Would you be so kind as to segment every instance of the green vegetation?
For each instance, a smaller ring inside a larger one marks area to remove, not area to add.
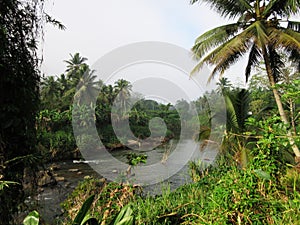
[[[192,103],[181,99],[174,105],[161,103],[145,98],[138,93],[133,92],[131,83],[123,78],[111,85],[97,79],[97,71],[93,71],[86,63],[87,59],[76,53],[68,60],[65,72],[58,76],[39,77],[37,49],[37,41],[45,20],[63,29],[65,27],[43,11],[44,1],[32,1],[5,0],[0,3],[0,178],[0,224],[16,224],[15,218],[18,213],[25,213],[23,224],[43,224],[43,217],[36,210],[28,208],[23,200],[36,189],[36,169],[44,168],[44,164],[58,160],[81,158],[79,147],[94,144],[93,137],[85,132],[90,124],[95,124],[100,138],[107,149],[116,151],[128,144],[137,147],[153,133],[160,134],[149,141],[167,145],[171,139],[179,139],[183,128],[187,128],[191,132],[185,135],[201,141],[200,151],[209,143],[215,143],[214,136],[216,132],[224,132],[222,145],[218,146],[219,154],[214,163],[209,165],[202,161],[190,162],[189,172],[193,181],[172,191],[167,187],[160,196],[146,196],[140,186],[126,183],[108,182],[104,179],[85,177],[61,205],[65,214],[55,222],[59,224],[102,224],[300,224],[300,151],[300,72],[300,23],[288,19],[299,11],[300,5],[299,0],[237,0],[192,0],[191,3],[202,2],[207,3],[224,17],[233,19],[237,18],[237,22],[213,29],[198,37],[192,50],[199,61],[194,72],[206,63],[214,66],[211,78],[227,69],[250,50],[245,74],[249,85],[247,89],[234,87],[227,78],[220,78],[217,89],[205,93]],[[127,153],[128,173],[131,167],[147,162],[147,154]],[[127,120],[136,139],[128,143],[124,124]],[[79,137],[74,137],[72,125],[78,127],[82,133]],[[165,123],[165,131],[157,119],[161,118]],[[198,116],[191,113],[193,106],[198,110]],[[118,130],[124,136],[117,136],[113,128]],[[196,120],[200,121],[201,127],[196,127]],[[226,114],[221,110],[224,102]]]
[[[251,160],[247,169],[239,169],[236,163],[228,164],[228,159],[219,159],[218,164],[209,167],[199,173],[195,173],[198,177],[195,183],[185,185],[172,192],[168,189],[164,190],[162,195],[154,197],[150,196],[143,197],[137,194],[130,198],[130,206],[133,210],[133,214],[135,218],[135,224],[185,224],[185,223],[198,224],[299,224],[299,216],[300,196],[299,192],[300,174],[294,169],[288,169],[284,175],[280,176],[275,176],[278,170],[274,166],[266,171],[259,169],[264,167],[268,162],[262,154],[256,159]],[[124,198],[113,198],[109,195],[124,195],[124,189],[106,189],[96,196],[95,204],[92,215],[99,221],[103,221],[103,210],[100,206],[107,206],[102,197],[105,194],[111,197],[105,198],[115,202],[110,204],[109,218],[114,218],[120,210],[118,206],[119,200]],[[82,200],[79,196],[85,193],[85,189],[77,189],[78,196]],[[120,184],[110,183],[110,186],[117,186]],[[68,201],[73,201],[71,196]],[[85,181],[85,183],[90,183],[90,181]],[[72,211],[73,207],[68,210]]]
[[[34,169],[37,165],[36,160],[38,153],[36,149],[36,135],[35,124],[36,120],[35,116],[39,107],[39,82],[40,80],[38,67],[39,63],[37,48],[38,39],[42,31],[43,21],[50,22],[58,26],[63,29],[63,25],[53,19],[43,11],[44,1],[31,1],[5,0],[0,2],[0,104],[0,179],[1,186],[4,184],[10,184],[9,188],[0,189],[0,221],[4,224],[9,224],[12,216],[17,210],[18,205],[24,200],[24,195],[22,187],[23,172],[25,167]],[[16,181],[19,185],[14,185]]]
[[[172,192],[167,187],[160,196],[145,196],[140,192],[136,192],[129,201],[135,220],[135,224],[299,224],[300,190],[300,169],[295,162],[286,132],[287,126],[281,121],[279,116],[273,114],[274,110],[265,110],[263,115],[251,116],[247,114],[247,118],[243,118],[240,107],[235,106],[230,113],[233,121],[229,123],[219,157],[212,166],[200,161],[190,163],[190,173],[194,181],[193,183],[184,185]],[[228,81],[224,88],[230,94],[230,100],[237,103],[242,94],[233,94],[245,91],[232,87]],[[81,186],[74,193],[77,198],[84,193],[88,192]],[[102,218],[102,212],[97,208],[93,215],[99,222]],[[120,209],[110,212],[110,218],[114,218]],[[95,205],[106,205],[100,200],[95,200]],[[90,181],[85,181],[86,187],[96,187],[96,185],[88,185]],[[296,135],[295,140],[297,144],[300,140],[300,136]],[[113,186],[122,185],[117,183],[109,183]],[[243,121],[242,126],[232,126],[235,124],[239,124]],[[69,212],[74,207],[66,206]],[[123,193],[121,188],[115,195]],[[296,126],[297,134],[299,134],[299,126]],[[102,189],[101,196],[107,191]],[[252,92],[250,88],[249,93],[251,98]],[[107,195],[113,191],[108,190]],[[300,124],[298,119],[295,124]],[[248,107],[252,101],[248,101]],[[96,199],[102,198],[96,195]]]
[[[86,216],[86,218],[93,218],[100,222],[97,224],[121,224],[122,218],[128,222],[127,224],[132,224],[133,220],[131,208],[128,203],[135,198],[135,193],[139,192],[139,187],[132,186],[124,184],[112,183],[114,182],[108,183],[104,180],[99,180],[91,178],[87,178],[78,185],[74,191],[62,205],[67,213],[67,217],[63,224],[73,224],[77,221],[81,221]],[[123,207],[127,205],[127,207]]]
[[[39,223],[39,213],[37,211],[33,211],[31,212],[27,215],[23,221],[23,225],[38,225]]]
[[[98,225],[100,221],[98,222],[96,218],[89,215],[88,212],[93,202],[95,196],[91,195],[83,204],[75,218],[73,222],[72,221],[72,225]],[[134,224],[134,218],[132,214],[132,211],[129,205],[125,205],[121,210],[117,216],[112,220],[110,224],[115,225],[130,225]],[[102,220],[103,223],[106,220]]]
[[[37,117],[37,133],[39,148],[42,153],[48,155],[49,159],[73,158],[78,152],[73,134],[72,119],[72,110],[80,128],[85,129],[87,125],[94,122],[94,118],[91,118],[89,112],[95,111],[95,121],[99,136],[104,145],[109,149],[123,148],[122,139],[126,139],[127,136],[118,138],[113,130],[113,126],[117,128],[120,134],[124,128],[123,134],[127,133],[126,127],[124,123],[127,119],[134,135],[140,139],[145,139],[151,135],[148,125],[150,120],[157,117],[161,118],[165,121],[167,128],[165,141],[172,138],[179,138],[181,127],[179,113],[169,105],[165,105],[152,100],[148,100],[141,97],[134,97],[139,95],[132,92],[130,82],[123,79],[117,81],[112,85],[106,85],[100,80],[96,81],[96,71],[90,71],[89,66],[83,61],[87,60],[76,53],[67,63],[66,74],[62,74],[57,78],[50,76],[43,78],[41,86],[41,105],[39,113]],[[86,105],[96,94],[97,97],[95,106]],[[85,136],[76,142],[88,141],[89,137]],[[154,124],[153,131],[161,127]],[[121,109],[126,110],[131,109],[129,113],[124,113]],[[134,104],[130,103],[136,99],[139,100]]]
[[[265,179],[263,175],[256,173],[251,170],[240,170],[235,166],[226,166],[219,165],[223,168],[209,168],[206,175],[201,175],[201,179],[196,183],[182,186],[174,192],[167,191],[160,196],[155,198],[151,197],[144,199],[138,199],[133,206],[135,210],[137,224],[184,224],[188,223],[195,224],[297,224],[299,221],[299,209],[300,197],[298,192],[289,192],[282,189],[283,187],[270,180]]]
[[[257,0],[249,1],[232,1],[228,0],[224,1],[214,0],[191,0],[191,3],[200,2],[206,2],[223,17],[235,19],[238,18],[237,22],[218,27],[206,32],[197,38],[192,49],[199,61],[198,65],[194,68],[194,72],[202,68],[205,63],[211,65],[215,66],[209,78],[209,82],[217,73],[223,74],[230,66],[238,61],[243,56],[249,52],[248,62],[245,70],[246,82],[249,79],[252,69],[257,67],[262,58],[265,67],[266,73],[281,119],[286,125],[290,124],[288,117],[284,109],[279,91],[276,86],[282,73],[281,69],[284,64],[280,51],[287,55],[290,61],[295,63],[295,66],[299,67],[299,54],[300,50],[299,39],[299,22],[290,20],[289,16],[297,14],[300,5],[299,1],[278,1],[280,0],[268,1]],[[286,134],[296,157],[300,159],[300,152],[298,146],[294,142],[292,133],[289,128]],[[285,27],[281,24],[285,22]]]

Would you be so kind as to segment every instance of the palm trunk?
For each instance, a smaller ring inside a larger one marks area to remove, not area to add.
[[[295,120],[296,122],[294,114],[295,113],[294,110],[294,103],[292,99],[289,99],[289,104],[290,112],[291,122],[293,133],[293,135],[297,135],[296,127]]]
[[[267,51],[265,46],[263,46],[262,49],[262,53],[265,63],[265,65],[266,69],[270,84],[272,88],[274,97],[277,105],[280,116],[281,119],[284,124],[289,125],[290,125],[286,114],[284,110],[280,96],[278,90],[275,88],[274,87],[276,83],[274,77],[270,62],[269,58],[267,54]],[[296,159],[295,157],[296,162],[300,162],[300,152],[298,146],[296,145],[291,132],[289,129],[287,132],[287,135],[289,142],[296,157]]]

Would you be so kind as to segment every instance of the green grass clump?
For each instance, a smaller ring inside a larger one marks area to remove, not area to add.
[[[133,202],[133,208],[136,218],[136,224],[300,224],[300,195],[298,191],[288,190],[283,184],[279,183],[274,179],[265,177],[260,173],[251,169],[242,170],[234,166],[225,166],[218,168],[211,168],[209,172],[202,175],[202,179],[195,183],[185,185],[172,192],[165,190],[161,196],[153,197],[139,198]]]

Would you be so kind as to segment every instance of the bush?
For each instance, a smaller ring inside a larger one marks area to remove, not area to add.
[[[41,133],[40,134],[38,138],[40,146],[40,149],[44,149],[43,151],[48,151],[47,153],[49,154],[52,159],[58,159],[73,158],[74,152],[76,148],[76,142],[72,132],[71,132],[60,130],[61,131],[51,132],[47,132],[45,131]]]
[[[71,224],[74,219],[82,206],[85,199],[92,195],[95,195],[95,197],[89,214],[93,217],[100,221],[105,221],[105,224],[109,224],[116,218],[122,207],[134,199],[134,193],[137,187],[133,187],[129,185],[112,182],[108,183],[103,179],[87,178],[76,187],[75,189],[62,204],[62,208],[64,209],[66,215],[66,219],[65,224]]]

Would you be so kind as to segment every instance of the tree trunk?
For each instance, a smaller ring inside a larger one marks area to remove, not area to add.
[[[293,136],[294,135],[296,136],[297,134],[295,120],[296,122],[294,114],[295,112],[294,107],[294,103],[292,99],[289,99],[288,103],[289,102],[290,113],[291,121],[291,123],[293,132]]]
[[[265,63],[266,70],[273,93],[278,109],[282,122],[287,125],[290,125],[286,114],[284,110],[280,96],[278,91],[275,87],[276,82],[275,81],[275,80],[271,66],[268,54],[265,46],[263,46],[262,49],[262,53]],[[295,160],[296,162],[300,162],[300,152],[298,146],[296,145],[291,132],[289,129],[287,132],[287,135],[289,142],[296,157]]]

